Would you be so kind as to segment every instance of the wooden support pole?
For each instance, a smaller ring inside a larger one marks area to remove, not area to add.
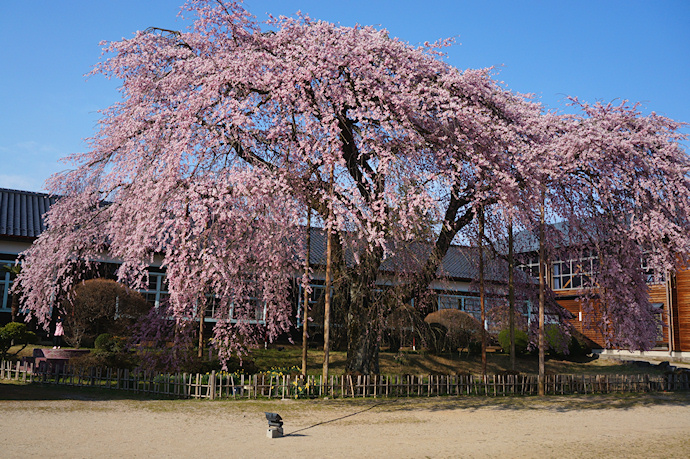
[[[304,379],[307,375],[308,332],[309,297],[307,289],[308,285],[303,287],[303,299],[302,320],[303,324],[302,337],[302,362],[301,373]],[[305,278],[309,279],[310,262],[311,230],[311,207],[307,207],[307,214],[306,244],[305,267]]]
[[[545,289],[546,275],[545,271],[546,267],[545,242],[545,192],[543,192],[540,208],[539,237],[539,307],[538,350],[539,357],[538,396],[545,396],[545,337],[544,333],[545,297]]]
[[[486,349],[487,345],[486,316],[484,266],[484,227],[485,221],[484,208],[482,205],[479,210],[478,222],[479,226],[478,231],[479,268],[479,283],[480,305],[481,329],[481,340],[482,375],[487,375],[487,360]]]
[[[331,287],[332,281],[331,277],[332,261],[332,236],[333,214],[333,207],[334,165],[330,166],[329,191],[331,198],[331,202],[329,208],[329,215],[326,227],[327,237],[326,260],[324,320],[324,351],[322,377],[323,382],[328,381],[329,367],[329,357],[330,325],[331,291]]]

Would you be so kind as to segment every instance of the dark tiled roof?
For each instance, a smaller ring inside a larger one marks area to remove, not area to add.
[[[566,221],[562,221],[550,224],[546,224],[545,233],[551,247],[564,248],[581,245],[587,243],[587,234],[595,234],[596,232],[592,225],[587,222],[579,222],[576,227],[572,227],[570,223]],[[538,252],[539,248],[539,244],[538,233],[527,231],[522,231],[515,234],[515,249],[516,253]]]
[[[447,276],[453,278],[476,279],[479,277],[479,248],[463,246],[450,246],[443,260],[442,265],[439,269],[438,274]],[[490,269],[494,263],[489,254],[485,252],[485,261],[488,274],[493,270]],[[494,276],[487,275],[490,278]]]
[[[46,229],[43,217],[51,205],[55,203],[56,198],[44,193],[39,193],[6,189],[0,188],[0,237],[5,236],[35,238]],[[451,246],[443,260],[442,264],[437,273],[440,277],[456,279],[477,279],[478,273],[477,256],[478,252],[476,248],[461,246]],[[400,270],[408,272],[420,268],[426,260],[431,250],[430,244],[413,243],[397,255],[384,261],[381,267],[383,271],[393,271]],[[326,241],[325,232],[319,228],[312,228],[311,235],[310,265],[315,266],[324,266],[326,257]],[[498,273],[505,264],[501,261],[492,260],[487,256],[487,279],[492,280],[499,280],[502,276]],[[351,253],[346,253],[349,265],[353,262]]]
[[[472,280],[478,278],[478,248],[454,245],[449,248],[437,273],[438,277],[455,279]],[[432,245],[420,243],[412,243],[400,251],[394,256],[385,260],[381,267],[381,271],[392,272],[410,272],[421,268],[431,252]],[[326,236],[324,230],[320,228],[312,228],[310,244],[311,248],[310,255],[310,265],[315,266],[324,266],[326,258]],[[486,267],[485,272],[488,280],[498,281],[502,280],[507,269],[507,265],[504,261],[491,257],[488,253],[485,257]],[[347,252],[346,256],[349,266],[353,263],[353,255]]]
[[[325,231],[319,228],[311,228],[310,235],[310,258],[309,262],[311,266],[324,266],[326,263],[326,255],[327,241]],[[304,246],[306,248],[306,241]]]
[[[56,199],[48,194],[6,189],[0,188],[0,236],[24,237],[33,238],[37,237],[44,231],[46,227],[42,216],[47,212],[51,205],[55,203]]]
[[[479,249],[475,247],[452,245],[448,249],[436,274],[440,278],[445,278],[469,280],[475,280],[479,278]],[[502,281],[507,271],[507,264],[501,259],[493,257],[489,251],[485,250],[484,260],[485,266],[485,276],[488,281]],[[415,251],[423,254],[419,261],[425,263],[432,249],[431,245],[419,244]]]

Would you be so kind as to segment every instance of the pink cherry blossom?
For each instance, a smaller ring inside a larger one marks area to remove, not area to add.
[[[497,207],[496,215],[513,216],[517,226],[531,231],[542,192],[546,188],[551,219],[593,223],[602,230],[591,241],[607,242],[607,263],[598,280],[607,303],[616,302],[607,312],[617,336],[639,332],[637,347],[649,346],[647,307],[628,263],[613,262],[634,243],[649,249],[659,269],[677,267],[689,252],[688,163],[675,122],[657,115],[641,116],[636,107],[580,104],[583,114],[569,117],[546,112],[530,98],[512,93],[493,80],[493,70],[456,69],[444,62],[441,52],[447,42],[416,48],[370,26],[344,27],[302,16],[257,22],[238,2],[200,1],[187,3],[183,13],[195,19],[189,30],[178,32],[150,29],[125,40],[106,44],[104,58],[92,72],[121,80],[122,101],[103,111],[99,129],[87,152],[67,158],[75,168],[52,178],[48,186],[60,199],[47,215],[48,229],[23,256],[25,266],[16,284],[24,294],[24,308],[45,325],[52,307],[84,275],[83,267],[108,257],[120,261],[119,279],[134,287],[143,285],[148,264],[159,261],[167,271],[172,312],[178,321],[194,316],[211,296],[218,300],[215,344],[223,358],[261,339],[271,339],[290,328],[293,314],[288,285],[302,267],[305,204],[317,211],[323,225],[333,228],[341,256],[338,272],[348,311],[348,370],[370,373],[378,370],[377,348],[383,313],[396,305],[382,306],[374,293],[383,260],[396,256],[398,244],[422,239],[432,247],[431,253],[392,297],[401,302],[426,293],[449,246],[471,224],[478,206]],[[267,306],[261,337],[257,335],[255,297]],[[632,280],[615,293],[606,279],[621,279],[619,268]],[[334,193],[326,193],[330,168],[335,170]]]

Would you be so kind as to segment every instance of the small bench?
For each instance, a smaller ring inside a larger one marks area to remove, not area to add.
[[[44,349],[36,348],[33,352],[33,357],[29,358],[25,361],[34,363],[36,370],[40,372],[48,371],[49,372],[53,372],[57,370],[61,371],[71,358],[85,355],[91,352],[87,349]]]

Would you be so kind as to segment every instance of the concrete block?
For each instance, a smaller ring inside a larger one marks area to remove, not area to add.
[[[278,438],[283,436],[283,429],[281,428],[269,428],[267,431],[267,437],[270,438]]]

